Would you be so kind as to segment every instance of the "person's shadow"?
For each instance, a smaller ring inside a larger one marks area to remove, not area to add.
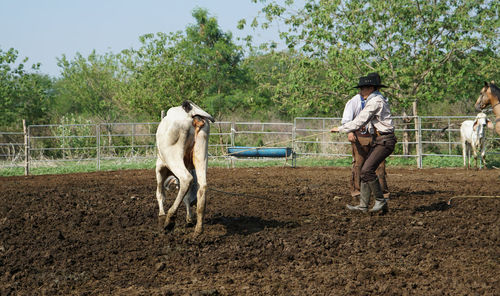
[[[414,212],[427,212],[444,211],[448,210],[451,206],[450,204],[445,201],[440,201],[429,205],[425,205],[417,207],[414,210]]]

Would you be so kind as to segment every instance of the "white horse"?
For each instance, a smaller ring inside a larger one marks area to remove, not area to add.
[[[184,200],[187,212],[186,220],[189,225],[193,225],[193,216],[190,206],[196,202],[197,220],[194,235],[197,236],[203,232],[203,221],[206,202],[205,195],[207,184],[206,177],[208,153],[209,121],[215,122],[212,116],[190,101],[186,101],[180,106],[170,108],[158,127],[156,134],[158,153],[156,164],[156,170],[157,188],[156,195],[159,207],[159,222],[163,224],[164,230],[172,230],[175,224],[175,215],[181,201]],[[165,217],[164,205],[165,199],[165,184],[168,188],[174,183],[178,185],[179,190],[173,204],[169,209]]]

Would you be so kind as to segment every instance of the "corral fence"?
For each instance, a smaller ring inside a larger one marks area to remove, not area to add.
[[[0,168],[23,167],[28,175],[31,167],[56,166],[61,163],[73,162],[95,166],[95,170],[102,170],[102,164],[111,161],[140,161],[146,159],[156,159],[155,133],[159,122],[140,123],[57,124],[24,126],[24,130],[0,132]],[[225,160],[232,163],[235,158],[227,152],[228,148],[236,146],[267,147],[291,147],[298,158],[330,158],[351,156],[351,147],[345,134],[329,133],[331,127],[340,125],[341,118],[298,117],[291,123],[275,122],[216,122],[212,124],[209,142],[209,160]],[[423,168],[423,159],[428,156],[453,157],[462,157],[462,150],[460,140],[460,123],[475,116],[395,116],[394,121],[398,140],[395,151],[390,157],[401,157],[415,160],[415,165],[419,168]],[[500,155],[499,137],[492,131],[487,131],[487,155]]]

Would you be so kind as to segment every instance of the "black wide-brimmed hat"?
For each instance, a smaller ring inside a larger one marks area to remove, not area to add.
[[[382,84],[381,83],[381,79],[378,73],[370,73],[366,76],[363,76],[359,78],[359,81],[357,86],[355,86],[355,88],[359,88],[365,86],[374,86],[379,88],[384,87],[388,87]]]

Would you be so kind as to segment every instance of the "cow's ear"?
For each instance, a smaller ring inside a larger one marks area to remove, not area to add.
[[[476,131],[477,130],[478,122],[477,118],[476,118],[473,123],[473,130]]]
[[[186,113],[189,113],[192,109],[192,107],[189,101],[184,101],[182,104],[182,108],[184,109]]]

